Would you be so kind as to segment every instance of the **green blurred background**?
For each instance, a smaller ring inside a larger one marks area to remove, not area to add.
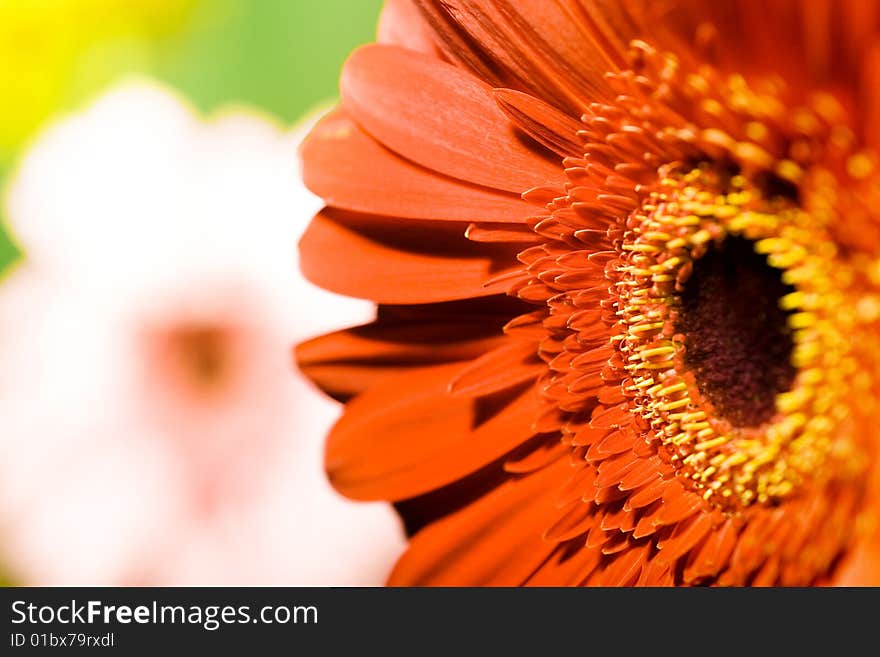
[[[0,187],[4,184],[30,139],[51,119],[80,107],[107,86],[130,74],[146,74],[171,85],[206,112],[231,103],[244,103],[266,111],[287,122],[293,122],[316,104],[336,98],[339,69],[353,47],[373,39],[382,0],[0,0]],[[0,226],[0,273],[20,255],[12,237]]]

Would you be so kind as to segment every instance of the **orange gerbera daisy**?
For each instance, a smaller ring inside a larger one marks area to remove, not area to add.
[[[379,41],[355,51],[342,71],[342,106],[318,124],[303,149],[305,183],[327,201],[301,242],[303,272],[325,288],[378,302],[377,321],[300,345],[299,364],[329,394],[348,401],[346,413],[328,438],[327,467],[335,487],[352,498],[394,501],[413,539],[389,579],[393,585],[604,585],[877,583],[880,558],[877,523],[880,500],[876,423],[880,418],[880,104],[880,4],[866,1],[654,2],[647,0],[395,0],[386,4]]]

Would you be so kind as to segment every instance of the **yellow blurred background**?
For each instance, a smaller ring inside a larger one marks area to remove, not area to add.
[[[205,112],[235,101],[256,106],[285,121],[293,121],[316,104],[336,96],[338,71],[347,53],[355,46],[372,39],[382,0],[0,0],[0,129],[0,186],[24,143],[50,118],[79,107],[125,75],[145,74],[172,85]],[[18,252],[7,232],[0,231],[0,272]]]

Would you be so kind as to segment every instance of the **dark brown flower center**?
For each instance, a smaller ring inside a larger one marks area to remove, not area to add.
[[[176,408],[182,400],[187,404],[218,401],[233,390],[241,377],[240,342],[242,333],[237,326],[197,320],[189,321],[184,320],[171,325],[152,327],[146,331],[146,374],[153,391],[158,390],[168,391],[167,400]]]
[[[222,327],[192,325],[178,327],[168,335],[168,346],[177,362],[179,372],[193,387],[208,390],[222,384],[231,367],[230,356],[230,334]]]
[[[681,296],[681,313],[677,328],[685,335],[685,363],[694,374],[700,391],[724,418],[736,427],[755,427],[770,419],[774,413],[776,395],[791,388],[796,372],[791,360],[793,342],[786,311],[780,307],[780,299],[795,289],[782,281],[780,270],[769,265],[766,256],[756,253],[752,242],[740,237],[729,236],[720,246],[713,247],[698,260]]]

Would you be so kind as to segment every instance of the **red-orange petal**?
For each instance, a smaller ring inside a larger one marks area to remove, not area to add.
[[[448,364],[424,368],[398,375],[390,375],[348,404],[344,415],[331,432],[327,445],[326,464],[331,481],[342,493],[355,499],[376,499],[399,500],[413,497],[445,485],[474,471],[513,449],[533,435],[530,423],[539,408],[540,400],[532,388],[520,393],[513,399],[506,398],[493,405],[489,399],[484,405],[470,399],[454,397],[448,391],[449,383],[462,369],[462,364]],[[400,390],[405,388],[408,394],[400,396]]]
[[[411,540],[409,548],[396,565],[389,579],[389,585],[445,585],[449,586],[476,585],[517,585],[523,583],[556,548],[556,544],[542,539],[543,525],[553,508],[553,482],[565,475],[570,467],[564,457],[552,465],[524,476],[512,478],[467,507],[423,529]]]
[[[635,584],[648,562],[648,557],[652,546],[647,542],[642,545],[630,544],[627,549],[616,556],[605,569],[589,580],[591,584],[610,587],[629,586]]]
[[[598,550],[587,550],[575,542],[560,545],[553,554],[526,582],[526,586],[576,586],[582,583],[599,564],[603,554]]]
[[[339,399],[346,399],[363,391],[387,375],[424,365],[473,360],[505,342],[504,336],[499,332],[488,331],[485,323],[447,318],[426,317],[419,320],[390,322],[380,321],[319,336],[295,347],[298,367],[328,394]]]
[[[502,282],[487,286],[486,281],[494,275],[519,270],[517,266],[505,265],[514,261],[513,254],[492,256],[485,248],[461,238],[461,247],[452,253],[425,251],[437,245],[431,231],[409,226],[370,234],[363,230],[356,230],[347,223],[339,221],[330,211],[326,210],[315,217],[300,241],[300,266],[305,276],[314,283],[329,290],[351,296],[392,304],[425,303],[485,296],[506,292],[509,284]]]
[[[524,474],[541,468],[569,453],[569,447],[561,442],[558,437],[550,435],[539,447],[532,447],[529,443],[522,448],[528,448],[528,453],[518,454],[516,449],[504,462],[503,467],[505,472],[516,474]]]
[[[418,164],[461,180],[519,194],[533,187],[562,184],[564,176],[560,163],[545,156],[537,144],[532,147],[517,134],[511,123],[495,102],[490,87],[459,68],[425,55],[393,46],[370,44],[357,49],[348,59],[342,73],[341,88],[343,105],[366,130],[389,148]]]
[[[684,555],[697,545],[711,531],[713,522],[711,514],[707,513],[700,513],[677,525],[668,539],[658,542],[659,554],[655,559],[671,567],[677,559]]]
[[[487,353],[468,365],[464,370],[450,385],[450,391],[455,395],[469,397],[483,396],[536,378],[544,369],[545,365],[537,354],[537,345],[533,342],[507,339],[506,343]]]
[[[325,116],[314,128],[302,145],[303,180],[310,190],[323,198],[328,205],[348,210],[415,219],[523,223],[535,210],[534,206],[515,195],[469,184],[431,171],[398,156],[369,136],[340,109]]]
[[[725,568],[736,545],[737,537],[737,531],[732,521],[728,520],[720,527],[711,533],[706,541],[695,554],[694,558],[684,571],[684,578],[686,582],[693,582],[702,578],[715,577],[721,570]]]
[[[511,119],[534,139],[563,157],[572,156],[580,157],[584,151],[584,144],[577,134],[584,126],[577,121],[553,107],[529,94],[509,89],[495,89],[494,94],[499,106]]]
[[[381,13],[377,30],[377,42],[400,46],[440,58],[441,53],[433,36],[432,31],[422,16],[413,0],[386,0]]]
[[[584,534],[597,522],[596,509],[594,505],[578,500],[569,506],[554,524],[546,530],[544,536],[545,540],[560,542],[568,540]]]
[[[495,243],[500,242],[504,243],[533,244],[540,241],[540,237],[526,225],[520,224],[480,223],[473,223],[468,226],[466,237],[474,242]]]
[[[520,89],[551,102],[576,116],[583,112],[587,103],[613,97],[603,75],[616,69],[617,63],[610,59],[606,47],[595,38],[595,30],[576,21],[567,3],[544,0],[518,0],[514,2],[480,2],[476,0],[420,0],[429,22],[443,43],[447,55],[495,86],[505,86]]]

